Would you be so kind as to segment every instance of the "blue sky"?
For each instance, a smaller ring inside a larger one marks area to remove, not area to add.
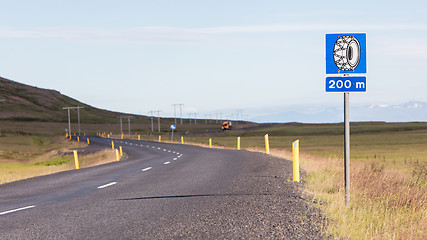
[[[427,102],[427,78],[424,72],[427,66],[427,3],[423,1],[360,1],[345,4],[334,1],[128,1],[48,1],[0,1],[0,76],[23,83],[44,88],[54,89],[93,106],[116,111],[145,114],[152,110],[161,110],[163,116],[173,116],[173,103],[183,103],[185,115],[190,112],[198,112],[200,117],[210,114],[222,113],[222,117],[235,117],[238,110],[242,110],[245,118],[250,119],[260,115],[269,115],[270,108],[277,107],[293,109],[299,105],[307,111],[318,106],[335,108],[342,105],[342,93],[325,93],[325,33],[366,32],[368,68],[366,93],[355,93],[350,95],[351,105],[358,106],[380,104],[401,104],[412,101]],[[358,116],[358,119],[371,120],[368,116]]]

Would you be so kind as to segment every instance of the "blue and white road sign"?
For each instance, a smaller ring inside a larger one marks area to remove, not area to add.
[[[340,33],[336,34],[326,34],[326,74],[342,74],[363,73],[367,73],[366,52],[366,33]]]
[[[171,124],[170,129],[175,130],[176,129],[176,125],[172,125]]]
[[[363,76],[359,77],[351,77],[347,76],[349,77],[327,77],[326,80],[326,92],[366,92],[366,77]]]

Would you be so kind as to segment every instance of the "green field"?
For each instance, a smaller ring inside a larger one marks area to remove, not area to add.
[[[264,152],[264,135],[269,134],[271,154],[291,160],[291,145],[296,139],[300,139],[300,145],[302,176],[306,193],[311,203],[322,209],[328,220],[328,228],[326,232],[331,238],[346,239],[426,239],[427,197],[427,123],[351,123],[351,201],[349,205],[344,205],[343,170],[343,124],[302,124],[296,123],[259,125],[246,123],[235,126],[234,130],[224,132],[218,131],[220,125],[213,122],[209,124],[190,125],[178,126],[174,141],[178,143],[182,135],[188,144],[208,145],[208,139],[212,138],[214,147],[236,149],[238,136],[241,140],[241,149]],[[59,153],[84,144],[65,140],[64,133],[65,123],[1,121],[2,135],[0,139],[0,183],[61,171],[73,169],[73,161],[70,155]],[[170,141],[171,133],[169,127],[172,120],[163,120],[161,133],[151,133],[151,124],[135,122],[132,126],[131,136],[125,134],[125,138],[136,138],[140,134],[143,140],[157,141],[160,134],[163,141]],[[119,138],[120,124],[82,124],[82,131],[93,135],[101,132],[112,133],[114,138]],[[91,156],[82,159],[83,165],[89,166],[115,160],[111,150]],[[75,124],[72,129],[78,129]]]
[[[333,238],[356,239],[426,239],[427,207],[427,123],[352,123],[351,128],[351,202],[348,206],[344,204],[343,159],[343,124],[308,125],[304,124],[284,124],[273,126],[269,128],[192,136],[186,136],[186,141],[207,145],[211,137],[215,146],[230,148],[236,148],[238,135],[240,136],[242,149],[264,151],[264,135],[269,134],[270,146],[272,154],[291,160],[291,145],[296,139],[300,139],[301,166],[304,172],[303,177],[307,193],[311,196],[312,202],[323,210],[328,218],[328,229],[326,233]]]

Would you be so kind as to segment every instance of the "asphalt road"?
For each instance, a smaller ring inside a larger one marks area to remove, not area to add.
[[[324,222],[319,210],[308,204],[301,190],[301,185],[291,182],[292,162],[264,154],[245,151],[210,149],[194,146],[131,140],[115,140],[115,146],[122,146],[128,156],[126,160],[89,168],[58,173],[2,185],[0,185],[0,239],[322,239],[321,230]],[[90,137],[91,144],[111,146],[111,139]]]

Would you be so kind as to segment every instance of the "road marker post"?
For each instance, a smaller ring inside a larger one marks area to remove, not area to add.
[[[269,139],[269,137],[267,133],[265,136],[265,144],[266,154],[270,154]]]
[[[110,138],[110,135],[108,133],[107,138]]]
[[[212,148],[212,140],[213,139],[209,138],[209,148]]]
[[[293,161],[293,181],[299,182],[300,181],[299,170],[299,140],[295,140],[292,145]]]
[[[120,161],[120,155],[118,149],[116,149],[116,160],[119,161]]]
[[[66,133],[65,137],[68,138],[68,133]]]
[[[237,140],[237,150],[240,150],[240,137],[238,137]]]
[[[181,136],[181,144],[184,144],[184,138],[185,137]]]
[[[77,141],[79,142],[79,137],[77,137]]]
[[[88,146],[90,143],[90,141],[88,137],[87,140]]]
[[[159,136],[158,142],[161,142],[161,136]]]
[[[112,143],[112,148],[114,151],[114,141],[110,142]]]
[[[138,140],[141,140],[140,135],[138,135]]]
[[[122,146],[119,146],[120,152],[120,157],[124,156],[123,155],[123,153]]]
[[[75,163],[75,169],[79,169],[79,163],[77,150],[73,150]]]

